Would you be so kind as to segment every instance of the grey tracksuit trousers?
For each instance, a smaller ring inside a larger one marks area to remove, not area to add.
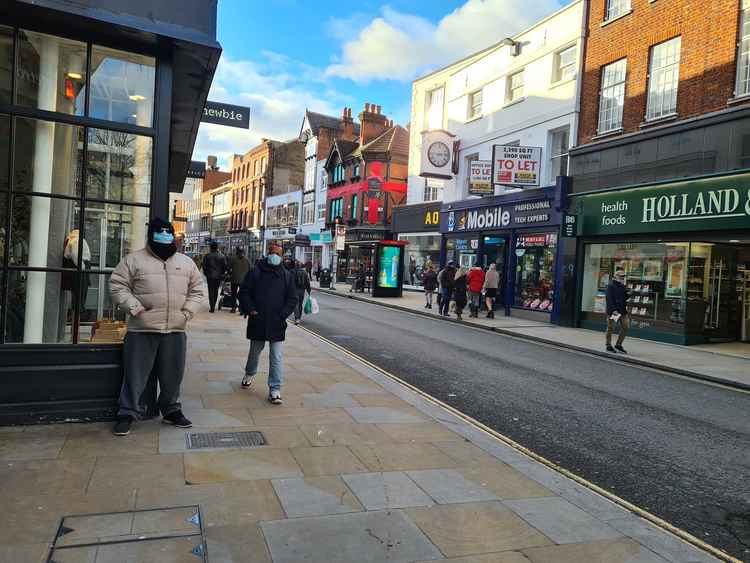
[[[180,386],[184,375],[186,352],[186,334],[182,332],[166,333],[128,332],[125,338],[123,352],[123,381],[120,395],[118,416],[131,416],[138,420],[145,416],[147,408],[143,395],[152,372],[158,379],[160,391],[157,404],[163,416],[182,409],[179,400]]]

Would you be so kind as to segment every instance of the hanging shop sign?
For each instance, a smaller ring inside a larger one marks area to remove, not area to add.
[[[434,130],[422,133],[422,144],[420,176],[447,179],[452,179],[453,175],[454,151],[455,135],[443,130]]]
[[[347,230],[345,226],[341,225],[336,225],[335,230],[335,248],[336,252],[345,250],[345,246]]]
[[[492,161],[475,160],[470,162],[469,179],[469,193],[475,195],[494,195],[494,190],[492,183]]]
[[[540,185],[542,147],[533,147],[510,145],[493,145],[492,174],[492,184],[497,185],[507,185],[523,187],[535,187]]]
[[[201,179],[205,179],[206,164],[202,161],[191,161],[188,169],[187,176],[188,178]]]
[[[249,129],[249,118],[250,108],[236,105],[207,101],[201,118],[201,122],[245,129]]]
[[[592,195],[579,198],[576,207],[583,235],[604,235],[629,233],[672,232],[695,230],[750,229],[750,175],[746,174],[685,182]]]

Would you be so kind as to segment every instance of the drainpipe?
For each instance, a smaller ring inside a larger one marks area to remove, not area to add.
[[[581,109],[581,105],[582,87],[585,74],[585,58],[586,54],[588,22],[589,17],[591,0],[583,0],[583,14],[579,39],[578,69],[578,77],[576,83],[576,92],[573,127],[571,134],[571,146],[568,150],[578,145],[578,134]],[[568,174],[570,171],[570,157],[568,160]]]

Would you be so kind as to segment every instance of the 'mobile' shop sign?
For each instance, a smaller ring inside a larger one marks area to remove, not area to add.
[[[489,230],[494,229],[509,229],[527,227],[538,227],[556,224],[560,214],[553,210],[553,202],[550,198],[541,200],[519,201],[496,205],[465,209],[444,211],[441,214],[441,232],[446,233]]]
[[[750,175],[739,175],[643,188],[639,188],[597,195],[584,196],[579,199],[577,206],[582,235],[604,235],[613,234],[731,229],[750,229]]]

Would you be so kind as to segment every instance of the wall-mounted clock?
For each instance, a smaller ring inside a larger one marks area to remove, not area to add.
[[[431,164],[436,167],[441,168],[445,166],[450,162],[451,156],[449,147],[444,142],[436,141],[431,144],[428,148],[428,158]]]

